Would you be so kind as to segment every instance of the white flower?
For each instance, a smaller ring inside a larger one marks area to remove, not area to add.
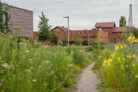
[[[44,86],[46,86],[46,83],[44,83]]]
[[[1,79],[1,83],[2,82],[5,80]]]
[[[136,78],[138,78],[138,75],[135,75]]]
[[[36,79],[31,80],[34,82],[36,82]]]
[[[30,69],[33,69],[33,67],[30,67]]]
[[[9,68],[9,65],[6,63],[5,63],[1,65],[5,68]]]
[[[1,69],[0,73],[4,74],[4,71],[2,70]]]
[[[32,59],[29,60],[32,61]]]
[[[29,50],[26,50],[26,53],[29,53]]]

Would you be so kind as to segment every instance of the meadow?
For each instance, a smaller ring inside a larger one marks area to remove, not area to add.
[[[52,47],[45,46],[40,43],[36,43],[30,44],[28,40],[22,38],[20,42],[19,41],[19,37],[17,36],[6,35],[2,33],[0,33],[0,92],[67,92],[67,89],[71,87],[75,82],[74,77],[79,73],[80,73],[82,68],[87,66],[88,65],[92,62],[92,58],[91,55],[82,48],[74,46],[67,47],[55,46],[50,46]]]
[[[137,43],[138,39],[137,40],[134,36],[130,35],[127,40],[129,42],[125,43],[119,43],[115,45],[115,49],[116,50],[112,51],[108,48],[106,48],[103,50],[101,50],[97,49],[97,57],[95,57],[96,64],[95,65],[93,69],[98,75],[101,82],[99,84],[99,88],[101,91],[102,92],[138,92],[138,51],[136,51],[133,49],[134,45],[133,42]]]

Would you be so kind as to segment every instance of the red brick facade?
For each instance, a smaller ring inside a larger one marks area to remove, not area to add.
[[[88,40],[91,41],[96,39],[98,34],[100,34],[101,40],[102,41],[105,43],[117,43],[122,41],[123,39],[122,34],[123,32],[128,33],[126,29],[127,28],[120,27],[116,27],[115,23],[113,22],[109,23],[111,22],[107,23],[96,23],[95,28],[96,26],[96,30],[70,30],[69,35],[70,42],[74,42],[76,38],[76,37],[80,37],[82,38],[84,42],[88,43]],[[62,41],[63,42],[68,35],[68,29],[63,27],[58,27],[58,26],[51,30],[52,32],[53,30],[58,37],[59,38],[58,41]],[[34,32],[34,41],[37,41],[38,40],[38,36],[39,32]]]

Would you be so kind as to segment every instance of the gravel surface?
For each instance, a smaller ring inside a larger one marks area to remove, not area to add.
[[[92,64],[88,66],[88,67],[83,70],[82,74],[80,74],[80,76],[78,77],[80,77],[78,81],[77,88],[77,92],[99,92],[97,88],[97,86],[98,82],[99,82],[96,74],[92,72],[94,71],[91,70],[94,65],[94,63],[92,63]]]

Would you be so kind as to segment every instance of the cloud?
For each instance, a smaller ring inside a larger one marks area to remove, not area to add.
[[[138,12],[137,13],[138,7],[138,1],[136,0],[5,0],[4,1],[10,4],[11,5],[27,9],[32,10],[34,13],[34,30],[38,30],[37,26],[39,22],[40,19],[39,19],[38,15],[41,15],[41,11],[43,11],[45,13],[46,17],[48,17],[50,21],[49,22],[50,25],[52,25],[52,27],[59,26],[67,26],[67,20],[62,18],[64,17],[62,16],[70,16],[70,25],[71,29],[89,29],[93,28],[96,22],[106,22],[111,21],[116,22],[117,26],[119,24],[119,20],[120,16],[126,16],[127,19],[129,15],[129,4],[132,3],[133,5],[133,11],[134,23],[138,28],[138,16],[137,18]]]

